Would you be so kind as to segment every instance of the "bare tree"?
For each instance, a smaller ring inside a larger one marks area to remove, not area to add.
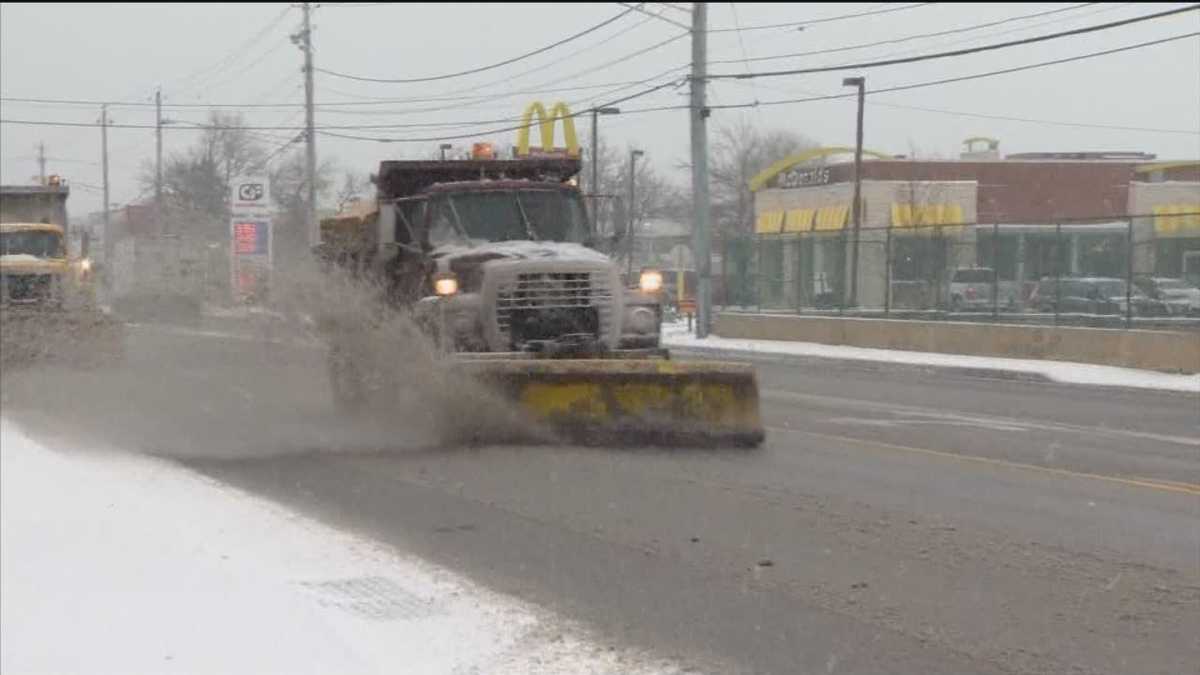
[[[763,130],[752,125],[744,117],[734,124],[718,128],[709,159],[711,199],[715,229],[730,233],[750,230],[753,218],[753,196],[748,188],[752,178],[775,162],[807,149],[817,147],[817,143],[796,132],[781,129]]]
[[[923,309],[941,307],[945,302],[943,287],[951,255],[948,249],[952,244],[944,235],[937,217],[936,207],[946,199],[943,185],[910,172],[908,179],[897,184],[894,200],[899,206],[901,222],[894,223],[898,236],[892,238],[891,278],[896,282],[889,280],[889,288],[899,292],[896,302],[898,306],[911,306]],[[909,159],[937,159],[937,155],[924,154],[909,141]]]
[[[182,152],[173,153],[164,161],[163,172],[164,216],[182,226],[176,230],[202,228],[204,236],[219,236],[224,234],[229,212],[230,183],[238,176],[261,168],[266,155],[263,145],[245,127],[241,114],[212,111],[195,145]],[[151,162],[142,165],[139,182],[146,191],[153,191],[157,174]]]
[[[633,147],[618,149],[601,142],[597,159],[597,187],[593,190],[589,184],[591,180],[591,161],[585,161],[581,184],[586,195],[595,196],[592,207],[599,232],[610,235],[623,233],[631,221],[628,201],[630,156]],[[635,227],[653,218],[687,219],[687,212],[678,208],[683,202],[682,191],[659,172],[653,157],[646,155],[636,161],[635,188],[635,202],[632,207],[632,221]]]
[[[275,223],[277,250],[285,255],[294,254],[304,250],[307,245],[306,217],[307,183],[305,156],[303,150],[298,149],[289,154],[270,170],[270,188],[278,213]],[[318,202],[328,196],[333,184],[334,164],[327,159],[316,168],[316,190]]]
[[[337,211],[342,211],[348,206],[367,197],[369,184],[367,178],[361,174],[351,171],[346,171],[343,175],[342,185],[337,191],[335,197]]]

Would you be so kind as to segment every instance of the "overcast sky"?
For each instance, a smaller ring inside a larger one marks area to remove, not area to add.
[[[157,85],[168,105],[285,103],[293,107],[248,109],[247,124],[288,127],[303,124],[302,54],[288,39],[301,23],[301,10],[287,4],[3,4],[0,8],[0,92],[5,97],[151,103]],[[1200,36],[1166,44],[1018,73],[867,97],[865,147],[891,153],[957,154],[965,137],[997,136],[1003,152],[1137,149],[1171,160],[1200,158]],[[691,57],[687,36],[618,63],[613,62],[685,32],[664,19],[687,23],[689,3],[645,4],[662,19],[633,12],[579,39],[536,56],[467,77],[408,84],[371,83],[317,74],[318,126],[467,123],[456,126],[335,131],[363,136],[405,138],[466,134],[509,126],[479,122],[517,117],[528,102],[565,100],[577,110],[642,91],[646,85],[619,87],[642,79],[658,85],[680,76]],[[711,73],[732,73],[846,64],[995,43],[1155,13],[1184,3],[1019,3],[942,5],[931,3],[710,3],[709,28],[720,29],[810,21],[878,10],[892,11],[807,25],[712,33],[708,47]],[[548,45],[626,11],[620,4],[428,4],[338,3],[320,5],[314,12],[315,66],[339,73],[385,79],[428,77],[489,65]],[[986,72],[1200,31],[1200,11],[989,53],[898,66],[714,83],[709,102],[717,105],[792,99],[842,91],[843,76],[864,74],[870,90]],[[101,207],[100,130],[5,123],[0,128],[0,182],[26,183],[37,174],[36,145],[45,142],[48,172],[63,174],[75,184],[70,211],[78,216]],[[854,144],[854,101],[836,100],[714,111],[709,128],[745,119],[759,126],[792,129],[828,146]],[[643,148],[650,160],[683,184],[688,178],[669,168],[689,155],[687,111],[673,110],[605,117],[600,128],[607,141]],[[318,156],[360,173],[372,172],[380,159],[428,155],[439,142],[407,144],[342,139],[318,137]],[[154,151],[153,129],[110,130],[112,201],[125,203],[138,197],[137,169]],[[98,106],[4,102],[0,106],[3,120],[94,123],[99,118]],[[687,103],[685,85],[621,103],[625,111]],[[110,114],[117,124],[154,124],[154,108],[114,105]],[[197,134],[174,123],[164,132],[166,152],[183,149]],[[204,121],[207,107],[166,108],[165,117],[182,123]],[[882,42],[874,47],[747,62],[741,60]],[[914,37],[1056,10],[1064,11],[934,37]],[[259,131],[265,146],[274,150],[296,131]],[[513,131],[448,142],[466,146],[473,140],[514,141]],[[397,99],[382,105],[327,105],[371,99]],[[579,120],[579,135],[586,143],[588,122]],[[1023,118],[1030,121],[987,119],[969,115]]]

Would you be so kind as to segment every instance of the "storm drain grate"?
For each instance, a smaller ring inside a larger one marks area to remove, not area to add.
[[[385,577],[357,577],[353,578],[298,583],[314,595],[322,606],[339,608],[363,618],[381,621],[404,619],[420,619],[438,614],[443,610],[434,602],[410,593],[394,581]]]

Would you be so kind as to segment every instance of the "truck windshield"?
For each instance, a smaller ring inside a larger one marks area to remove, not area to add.
[[[510,191],[482,191],[440,195],[432,200],[431,243],[438,244],[458,238],[487,241],[538,240],[584,242],[588,233],[585,214],[577,196],[572,193],[556,190],[514,190]]]
[[[0,232],[0,255],[16,255],[21,254],[44,258],[59,257],[63,255],[60,235],[54,232],[38,231]]]

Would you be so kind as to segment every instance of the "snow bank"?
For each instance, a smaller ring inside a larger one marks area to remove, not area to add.
[[[867,348],[804,342],[721,338],[714,335],[700,341],[687,331],[685,323],[665,324],[663,342],[669,347],[739,352],[767,355],[772,354],[943,367],[995,370],[1038,375],[1060,383],[1141,388],[1200,393],[1200,375],[1176,375],[1143,370],[1070,362],[992,357]]]
[[[91,450],[47,449],[0,417],[0,671],[7,673],[559,673],[675,672],[678,668],[631,652],[613,650],[588,639],[583,632],[538,609],[478,587],[450,573],[325,526],[159,459]]]

